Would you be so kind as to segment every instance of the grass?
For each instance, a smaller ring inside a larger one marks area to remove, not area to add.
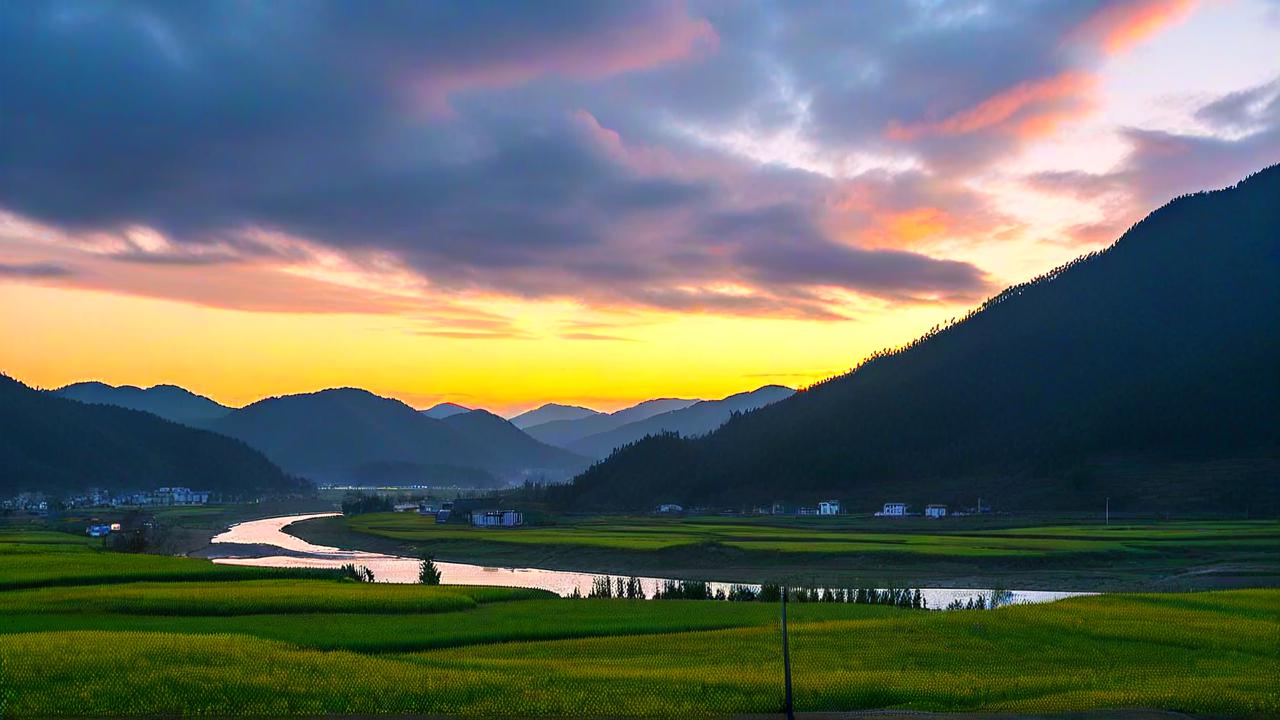
[[[926,530],[914,522],[907,531],[886,532],[896,521],[839,520],[786,523],[773,519],[742,519],[731,522],[702,518],[680,519],[644,518],[592,518],[549,527],[536,527],[500,532],[457,524],[436,524],[433,519],[412,513],[377,513],[346,518],[350,530],[383,537],[422,543],[446,540],[479,540],[495,543],[597,547],[619,550],[651,550],[714,543],[758,551],[852,552],[901,554],[931,553],[961,556],[1043,556],[1079,553],[1145,552],[1171,542],[1186,543],[1216,542],[1280,549],[1280,523],[1273,521],[1207,523],[1171,523],[1160,526],[1047,526],[986,530],[967,530],[958,520],[937,522]]]
[[[312,575],[284,579],[202,575],[212,564],[194,559],[112,555],[71,535],[0,533],[0,555],[47,566],[43,587],[0,590],[0,717],[56,716],[454,714],[471,717],[684,717],[777,711],[782,699],[777,604],[682,601],[569,600],[534,591],[493,588],[368,585]],[[1280,590],[1257,589],[1194,593],[1107,595],[988,611],[926,612],[867,605],[792,604],[789,611],[797,709],[804,711],[886,708],[928,711],[1060,712],[1107,708],[1151,708],[1226,716],[1275,717],[1280,711]],[[128,573],[106,578],[79,572],[95,562],[110,567],[121,556],[136,561]],[[167,580],[146,579],[145,563],[155,563]]]
[[[0,591],[48,586],[114,583],[122,581],[223,580],[316,577],[317,571],[301,569],[272,569],[202,563],[194,563],[187,558],[107,552],[100,549],[101,542],[87,537],[47,531],[22,531],[18,532],[0,532]]]
[[[1280,521],[1193,521],[1133,523],[1109,525],[1031,524],[1019,527],[985,518],[924,519],[731,517],[590,517],[561,519],[558,524],[509,530],[472,528],[462,524],[439,524],[413,513],[382,513],[308,521],[288,527],[288,531],[317,543],[404,553],[428,553],[444,560],[737,581],[783,580],[803,566],[804,578],[844,585],[892,582],[946,586],[996,584],[1031,589],[1199,589],[1280,584]]]

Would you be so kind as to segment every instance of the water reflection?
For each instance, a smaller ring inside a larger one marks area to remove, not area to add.
[[[336,516],[340,513],[317,513],[270,518],[237,524],[211,539],[212,544],[226,546],[223,551],[215,551],[215,563],[269,567],[337,568],[348,563],[369,568],[378,582],[403,583],[418,583],[419,559],[311,544],[282,530],[286,525],[310,519]],[[589,573],[531,568],[506,568],[436,561],[443,584],[486,585],[545,589],[566,597],[576,593],[586,596],[597,578],[608,577],[615,586],[620,578],[626,583],[627,577]],[[975,598],[989,596],[991,590],[922,588],[921,593],[929,608],[944,608],[957,599],[963,603]],[[1007,604],[1046,602],[1089,593],[1050,591],[1008,590]],[[665,578],[641,577],[640,581],[647,597],[651,597],[665,583]],[[732,583],[708,582],[711,591],[728,591]]]

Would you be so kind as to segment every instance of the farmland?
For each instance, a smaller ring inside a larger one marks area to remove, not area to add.
[[[996,584],[1024,588],[1095,590],[1200,589],[1280,585],[1280,524],[1275,521],[1195,521],[1116,524],[1037,523],[971,518],[940,521],[857,518],[594,517],[553,519],[553,524],[509,530],[478,529],[454,523],[440,525],[413,513],[383,513],[308,521],[290,526],[287,531],[314,543],[406,554],[428,554],[451,561],[737,581],[786,580],[849,585],[871,583],[969,587]]]
[[[372,585],[301,571],[288,578],[254,567],[223,575],[204,560],[111,554],[69,534],[0,532],[1,579],[39,577],[40,585],[0,589],[0,713],[7,717],[62,715],[287,715],[405,713],[449,713],[467,716],[623,716],[676,717],[775,711],[781,703],[778,604],[758,602],[580,600],[517,589]],[[1280,691],[1273,679],[1280,671],[1275,639],[1280,631],[1280,590],[1253,589],[1198,593],[1109,595],[984,611],[933,612],[864,605],[801,602],[790,606],[796,704],[800,711],[876,708],[967,711],[1047,712],[1136,707],[1236,716],[1271,716],[1280,711]],[[84,568],[121,569],[121,558],[137,563],[113,578]]]

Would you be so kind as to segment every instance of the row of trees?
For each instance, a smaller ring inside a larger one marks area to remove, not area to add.
[[[739,602],[780,602],[784,588],[777,584],[764,584],[758,589],[748,585],[734,584],[726,588],[714,588],[706,582],[682,580],[665,580],[655,589],[652,600],[709,600]],[[817,602],[885,605],[915,609],[927,609],[927,603],[918,589],[913,590],[893,588],[885,589],[865,588],[849,589],[787,588],[788,600],[792,602],[813,603]],[[648,599],[640,578],[624,578],[594,577],[587,598]],[[576,587],[570,597],[581,598],[581,593]]]
[[[890,588],[886,589],[867,588],[847,589],[787,588],[789,602],[808,603],[838,603],[884,605],[909,609],[929,609],[919,589]],[[664,580],[651,597],[655,600],[707,600],[737,602],[780,602],[784,588],[776,584],[764,584],[758,589],[746,585],[734,584],[727,591],[723,588],[713,589],[706,581]],[[593,578],[591,589],[585,597],[595,599],[648,599],[641,580],[636,577],[611,579],[605,575]],[[997,588],[987,595],[951,600],[945,610],[974,610],[993,609],[1009,602],[1011,592]],[[351,581],[373,583],[376,575],[368,567],[346,564],[339,569],[340,577]],[[440,585],[441,572],[430,556],[420,562],[419,583],[426,585]],[[582,598],[580,591],[575,587],[571,597]]]
[[[341,504],[342,510],[345,515],[351,516],[368,513],[389,512],[394,510],[394,501],[389,497],[377,494],[353,493],[345,496]]]

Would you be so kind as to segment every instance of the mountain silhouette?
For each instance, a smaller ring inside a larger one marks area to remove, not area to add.
[[[444,420],[445,424],[480,445],[490,462],[497,462],[501,466],[551,469],[582,468],[588,464],[586,458],[574,454],[568,451],[539,442],[507,420],[484,410],[474,410],[461,414],[452,415]]]
[[[584,460],[570,453],[529,440],[527,445],[512,442],[507,430],[516,430],[498,418],[504,427],[494,429],[493,424],[459,419],[471,417],[477,410],[441,420],[428,417],[399,401],[354,388],[336,388],[313,393],[267,398],[240,409],[213,423],[211,429],[242,440],[258,449],[283,467],[321,482],[350,482],[391,472],[405,483],[454,484],[469,471],[479,470],[500,480],[516,480],[535,470],[569,471],[582,467]]]
[[[442,402],[431,407],[420,411],[424,415],[436,419],[443,419],[455,415],[470,412],[472,409],[450,402]]]
[[[163,486],[184,486],[233,496],[254,497],[264,494],[291,493],[311,487],[306,481],[286,475],[263,455],[239,441],[207,431],[195,429],[147,413],[106,404],[88,404],[33,389],[7,376],[0,375],[0,496],[22,491],[59,493],[96,487],[112,490],[148,490]]]
[[[526,429],[554,421],[573,421],[599,415],[601,412],[585,407],[559,404],[555,403],[547,403],[535,409],[522,413],[510,419],[517,428]]]
[[[51,392],[56,395],[86,403],[113,405],[151,413],[165,419],[196,427],[203,427],[229,413],[232,409],[210,399],[174,385],[156,385],[145,389],[130,385],[114,386],[94,381],[71,384]]]
[[[1098,509],[1109,497],[1112,510],[1263,513],[1280,512],[1280,224],[1280,166],[1272,166],[1227,189],[1181,197],[1152,213],[1110,246],[1001,293],[965,317],[906,346],[874,356],[853,370],[728,423],[703,439],[658,436],[623,448],[558,491],[557,500],[574,508],[645,508],[658,501],[739,506],[782,499],[806,502],[836,496],[852,511],[871,511],[888,501],[974,505],[978,496],[1000,508],[1026,510]]]
[[[791,396],[796,391],[779,385],[768,385],[752,391],[734,394],[719,400],[704,400],[685,407],[656,415],[580,439],[569,444],[568,449],[580,455],[596,458],[606,458],[614,449],[652,435],[664,433],[676,433],[684,437],[693,437],[706,434],[720,427],[736,413],[748,412]]]
[[[646,419],[653,416],[687,407],[699,401],[695,399],[662,398],[649,400],[609,414],[600,413],[578,419],[554,421],[528,427],[525,431],[539,441],[560,447],[568,447],[573,443],[589,436],[613,430],[627,424]]]

